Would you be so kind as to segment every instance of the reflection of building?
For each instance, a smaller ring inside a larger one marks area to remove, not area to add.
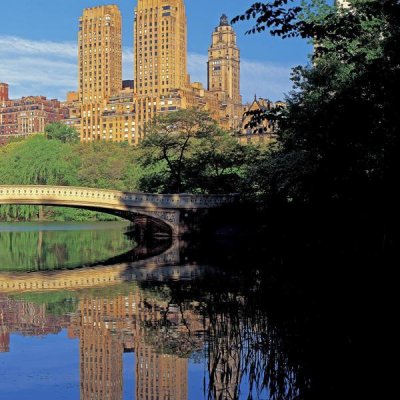
[[[157,326],[163,319],[168,305],[165,301],[146,298],[139,291],[126,295],[109,298],[84,298],[80,303],[79,311],[74,315],[72,324],[70,328],[70,337],[80,337],[81,400],[97,399],[117,400],[122,399],[122,389],[123,353],[135,351],[136,355],[136,399],[169,399],[183,400],[187,399],[187,359],[176,355],[165,354],[154,344],[147,344],[147,338],[146,327]],[[178,310],[167,313],[168,320],[174,321],[180,319],[175,314]],[[188,313],[188,318],[193,318],[194,326],[197,315]],[[182,336],[187,333],[177,327]]]
[[[79,338],[80,364],[81,400],[121,400],[123,396],[123,354],[135,352],[136,356],[135,380],[136,384],[135,398],[144,400],[151,399],[186,400],[188,396],[188,369],[187,356],[202,346],[203,319],[194,308],[187,306],[179,307],[169,303],[170,298],[161,291],[148,294],[140,289],[130,286],[127,294],[118,294],[107,297],[94,296],[83,293],[79,302],[68,308],[61,315],[48,313],[49,306],[22,300],[15,300],[5,296],[0,296],[0,352],[9,351],[11,333],[17,332],[26,335],[40,335],[59,332],[68,327],[68,338]],[[118,293],[123,290],[124,286],[117,286]]]
[[[238,342],[238,337],[236,333],[232,331],[233,325],[229,318],[220,314],[212,322],[209,326],[209,343],[208,347],[209,357],[209,369],[210,379],[213,383],[210,388],[213,393],[213,398],[218,399],[239,399],[240,385],[242,376],[241,367],[240,348],[243,344]]]
[[[20,300],[13,300],[7,297],[0,296],[0,352],[5,352],[9,351],[10,341],[9,333],[18,333],[29,336],[45,335],[49,334],[58,333],[68,324],[69,318],[65,316],[54,316],[47,313],[45,304],[37,304]]]
[[[140,343],[136,350],[136,400],[159,399],[187,400],[187,380],[188,372],[187,359],[181,358],[174,355],[161,354],[154,351],[154,347]]]
[[[122,362],[123,344],[119,342],[117,337],[113,332],[115,328],[115,321],[104,321],[103,316],[114,310],[118,312],[119,304],[114,307],[114,303],[105,301],[101,299],[83,299],[80,304],[79,338],[80,340],[80,366],[81,398],[87,400],[91,399],[96,400],[118,400],[122,399],[122,375],[123,367]]]
[[[10,338],[9,334],[8,327],[4,325],[3,319],[3,315],[1,313],[0,318],[0,353],[7,352],[9,352],[10,344]]]

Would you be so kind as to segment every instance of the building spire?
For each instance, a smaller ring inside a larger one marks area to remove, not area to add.
[[[227,15],[226,14],[222,14],[222,16],[220,18],[220,26],[228,26],[230,25],[228,19]]]

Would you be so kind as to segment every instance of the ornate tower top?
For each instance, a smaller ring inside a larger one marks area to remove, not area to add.
[[[224,13],[220,18],[220,22],[212,34],[212,41],[208,53],[208,90],[216,93],[218,99],[226,104],[230,103],[232,107],[226,111],[226,115],[230,115],[232,119],[239,115],[239,105],[241,105],[240,86],[240,52],[236,42],[236,34],[233,28],[230,24],[227,16]]]
[[[220,26],[228,26],[230,25],[228,19],[228,18],[225,14],[222,14],[221,18],[220,16]]]

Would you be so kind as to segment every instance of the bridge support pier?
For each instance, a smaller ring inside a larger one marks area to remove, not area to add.
[[[145,210],[147,217],[143,215],[137,215],[131,219],[137,225],[138,233],[143,233],[147,230],[148,233],[150,229],[154,230],[154,227],[158,232],[163,231],[162,225],[163,224],[170,228],[170,232],[172,237],[178,238],[199,233],[203,226],[205,217],[209,214],[209,209],[186,209],[174,210],[168,209],[170,210]]]
[[[190,235],[195,235],[200,233],[204,225],[205,217],[209,214],[209,210],[205,209],[191,209],[187,210],[180,210],[180,215],[178,229],[178,236],[180,237]]]

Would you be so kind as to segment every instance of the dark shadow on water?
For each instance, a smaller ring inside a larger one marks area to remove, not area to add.
[[[364,339],[371,331],[374,305],[379,304],[380,286],[381,277],[375,271],[385,266],[387,252],[383,252],[379,220],[337,210],[328,215],[311,211],[300,214],[289,211],[284,217],[272,219],[251,236],[227,240],[215,237],[201,244],[189,245],[188,259],[195,259],[197,264],[210,266],[194,281],[171,280],[167,282],[145,281],[139,283],[143,290],[168,289],[171,304],[184,305],[190,303],[198,304],[197,310],[204,317],[205,356],[207,363],[207,378],[206,393],[209,399],[333,399],[357,399],[364,388],[368,364],[365,356],[380,352],[376,345],[365,346]],[[243,392],[244,381],[247,393]]]

